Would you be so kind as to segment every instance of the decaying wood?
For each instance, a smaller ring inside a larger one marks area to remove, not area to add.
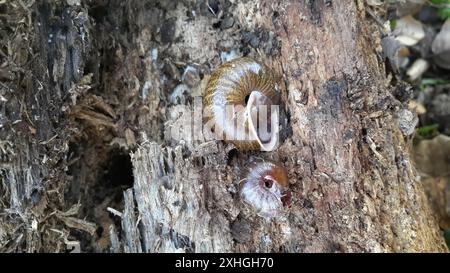
[[[125,238],[123,241],[124,243],[124,252],[131,253],[142,252],[140,241],[140,237],[137,224],[137,220],[134,214],[135,212],[134,198],[133,193],[131,189],[124,192],[124,212],[122,218],[122,227],[124,232]]]
[[[26,10],[21,6],[8,6],[8,11],[28,14],[27,28],[36,30],[36,36],[30,37],[28,51],[16,49],[4,54],[2,72],[14,71],[2,86],[0,97],[7,99],[1,110],[0,251],[66,251],[68,241],[81,241],[81,251],[142,252],[350,252],[448,251],[412,165],[408,152],[410,127],[414,126],[404,105],[391,95],[394,87],[386,80],[378,37],[369,35],[373,22],[366,20],[363,1],[207,1],[186,1],[95,1],[89,5],[72,1],[30,3]],[[283,144],[274,152],[238,152],[231,145],[220,141],[178,140],[171,138],[168,132],[182,123],[178,112],[185,106],[192,107],[201,92],[201,80],[232,55],[247,55],[265,62],[283,76],[282,100],[287,122]],[[288,169],[293,199],[292,207],[281,217],[271,220],[262,219],[238,198],[238,186],[244,168],[255,158],[280,162]],[[121,165],[109,165],[114,157],[130,154],[134,181],[132,187],[119,179],[105,175]],[[81,206],[74,214],[63,215],[77,204]],[[25,70],[12,69],[18,61]],[[22,60],[15,52],[27,52]]]
[[[2,11],[6,13],[4,35],[2,34],[1,62],[4,68],[13,72],[11,80],[1,84],[1,143],[9,143],[6,150],[2,150],[0,168],[0,214],[0,250],[5,251],[20,251],[35,252],[44,249],[48,251],[65,251],[65,240],[68,233],[57,229],[54,224],[59,219],[55,215],[56,210],[64,211],[70,208],[73,204],[62,205],[60,195],[69,181],[64,169],[63,159],[67,157],[69,134],[62,133],[67,123],[63,106],[71,86],[81,78],[90,47],[90,38],[87,32],[89,23],[87,13],[82,7],[60,6],[44,2],[36,3],[32,1],[8,1],[1,3]],[[63,12],[65,20],[59,21],[59,27],[52,29],[53,20]],[[78,219],[64,218],[71,225],[85,225]]]
[[[289,112],[292,134],[278,150],[268,155],[257,155],[282,161],[288,167],[294,196],[294,204],[286,218],[267,222],[257,217],[246,215],[235,193],[239,179],[238,169],[243,168],[247,155],[230,164],[219,158],[226,153],[221,148],[212,155],[201,156],[203,164],[196,166],[197,158],[183,155],[183,145],[162,148],[158,143],[150,143],[139,148],[133,156],[136,200],[143,225],[145,250],[154,252],[197,251],[286,251],[290,252],[307,251],[443,251],[445,247],[412,166],[407,151],[408,144],[398,128],[398,112],[404,110],[389,93],[388,85],[378,63],[377,55],[372,53],[364,17],[364,10],[352,3],[345,5],[338,3],[328,6],[322,3],[307,2],[272,4],[256,1],[257,9],[240,6],[241,24],[244,28],[259,25],[280,37],[281,50],[279,58],[273,58],[273,65],[278,66],[285,76],[286,90],[284,98],[285,106]],[[274,10],[280,15],[273,20]],[[247,225],[251,228],[234,231]],[[256,18],[252,21],[244,20],[249,17]]]

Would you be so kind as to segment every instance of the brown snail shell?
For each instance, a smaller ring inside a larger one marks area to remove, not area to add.
[[[278,216],[283,212],[284,208],[290,206],[291,202],[291,193],[289,190],[289,183],[286,169],[280,165],[270,162],[259,162],[251,165],[245,177],[240,185],[240,196],[243,201],[251,206],[256,210],[257,214],[265,218],[272,218]]]
[[[214,123],[214,127],[215,131],[222,132],[226,140],[233,142],[239,150],[256,150],[271,151],[275,149],[278,144],[279,139],[278,134],[278,126],[279,114],[278,109],[272,106],[278,106],[279,99],[278,82],[280,78],[274,72],[264,65],[259,63],[252,59],[244,57],[225,63],[212,73],[205,89],[204,98],[204,106],[206,111],[209,112]]]

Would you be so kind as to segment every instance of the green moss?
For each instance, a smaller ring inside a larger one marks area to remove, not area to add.
[[[420,141],[427,139],[430,139],[438,135],[439,133],[438,129],[439,125],[437,124],[430,124],[432,125],[427,125],[420,127],[416,129],[416,134],[413,140],[413,145],[417,145],[421,142]]]
[[[423,91],[425,90],[427,86],[433,86],[446,84],[450,83],[450,81],[448,80],[436,78],[423,78],[420,83],[419,86],[420,90]]]
[[[441,19],[445,20],[448,18],[450,18],[450,0],[429,0],[430,4],[437,8],[438,15],[439,15]]]
[[[450,0],[429,0],[430,3],[438,5],[446,4],[450,4]]]
[[[422,137],[424,138],[428,138],[432,137],[438,133],[438,130],[437,130],[439,126],[438,124],[430,124],[432,125],[428,125],[420,127],[417,130],[417,134]]]
[[[397,24],[397,21],[395,20],[390,20],[390,26],[391,30],[394,30]]]
[[[438,15],[444,20],[448,19],[449,17],[450,19],[450,8],[440,8],[442,9],[438,9]]]

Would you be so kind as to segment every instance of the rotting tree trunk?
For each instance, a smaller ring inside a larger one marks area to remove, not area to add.
[[[280,56],[273,59],[273,64],[283,71],[286,87],[283,99],[289,114],[293,134],[278,150],[263,156],[283,162],[290,171],[294,203],[287,219],[269,222],[244,214],[235,194],[240,175],[235,170],[241,168],[250,155],[238,155],[239,159],[230,164],[224,159],[227,152],[222,146],[211,145],[200,153],[195,152],[189,157],[183,157],[182,146],[161,148],[157,142],[141,147],[133,155],[135,182],[134,190],[143,227],[143,244],[147,251],[210,251],[214,252],[255,251],[321,252],[348,251],[443,251],[445,247],[410,163],[406,142],[399,130],[394,117],[399,107],[389,93],[386,81],[373,47],[365,35],[368,31],[364,17],[364,11],[353,2],[328,4],[318,1],[305,1],[275,4],[269,1],[255,1],[238,11],[243,29],[259,26],[280,38],[281,48]],[[206,162],[200,166],[196,165],[198,155]]]
[[[143,252],[336,252],[447,251],[408,154],[408,138],[400,132],[398,121],[404,106],[391,95],[380,56],[377,38],[368,35],[372,30],[361,3],[352,1],[278,1],[256,0],[243,3],[235,1],[201,1],[117,2],[65,7],[41,4],[30,6],[30,15],[39,34],[35,39],[41,43],[33,48],[40,53],[36,62],[47,68],[29,79],[30,84],[42,83],[41,97],[32,100],[33,88],[26,90],[30,100],[8,106],[18,111],[22,105],[40,112],[40,119],[50,124],[35,128],[38,135],[30,139],[30,133],[10,142],[28,145],[8,163],[2,163],[2,191],[11,201],[3,201],[16,221],[7,225],[6,218],[1,218],[0,233],[9,239],[0,245],[5,250],[62,251],[64,243],[79,235],[67,232],[73,228],[95,237],[91,221],[102,226],[109,235],[110,251]],[[178,141],[163,137],[167,127],[178,125],[175,113],[181,104],[189,105],[202,87],[197,81],[192,84],[178,72],[190,65],[205,75],[219,66],[221,52],[230,50],[264,60],[283,75],[284,87],[282,98],[292,132],[275,152],[233,152],[230,145],[220,142]],[[242,169],[254,156],[280,162],[288,169],[294,203],[286,216],[269,221],[254,215],[238,198],[237,189]],[[87,189],[103,169],[98,161],[108,162],[107,155],[116,143],[124,152],[131,152],[134,178],[133,188],[125,190],[122,202],[121,228],[102,218],[102,214],[79,211],[74,204],[88,199],[82,189]],[[63,27],[63,39],[54,47],[47,41],[48,29],[54,30]],[[54,24],[45,13],[49,10],[60,19],[66,14],[65,21],[70,26]],[[172,91],[179,82],[185,83],[186,93],[173,100]],[[62,106],[70,107],[70,114],[61,116],[58,124],[51,115],[68,108]],[[42,153],[61,160],[39,165]],[[58,248],[35,244],[39,242],[59,241]],[[62,148],[56,155],[44,150],[46,146]],[[16,237],[12,227],[21,228],[26,238]],[[64,234],[54,239],[49,234],[51,228]],[[60,192],[78,193],[75,197],[59,196]],[[85,75],[92,72],[92,79],[82,78],[83,67]],[[93,250],[102,250],[100,238]],[[94,160],[84,154],[100,154]],[[70,138],[71,148],[63,149]],[[34,113],[27,122],[33,123]],[[57,210],[56,217],[48,214]]]

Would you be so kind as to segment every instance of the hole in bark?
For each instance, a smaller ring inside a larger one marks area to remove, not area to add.
[[[170,169],[169,164],[167,158],[164,158],[163,163],[164,172],[167,173],[171,171],[171,167]]]
[[[362,134],[363,136],[367,136],[367,129],[366,128],[362,128]]]
[[[96,22],[102,22],[104,18],[105,19],[108,14],[108,11],[106,7],[102,5],[95,5],[97,6],[93,6],[89,11],[89,14],[93,17]]]
[[[231,165],[231,164],[236,157],[237,159],[238,154],[237,149],[232,149],[228,152],[227,157],[227,165]]]
[[[212,25],[214,29],[219,29],[221,24],[220,20],[219,22],[217,22]]]
[[[70,188],[65,195],[67,204],[75,204],[80,203],[81,207],[76,217],[83,219],[96,225],[95,235],[91,236],[85,232],[74,229],[70,229],[70,236],[71,240],[79,241],[82,249],[87,252],[102,252],[107,251],[109,244],[108,231],[110,226],[113,224],[120,237],[121,227],[121,221],[120,217],[108,211],[108,208],[112,208],[118,211],[123,211],[123,191],[128,188],[133,186],[134,179],[133,178],[131,158],[126,150],[105,145],[102,139],[97,135],[91,135],[87,138],[83,139],[74,139],[69,146],[69,168],[67,173],[72,177]]]
[[[96,233],[98,237],[102,237],[104,230],[105,229],[101,226],[100,226],[96,229]]]
[[[109,160],[109,162],[105,172],[103,180],[101,183],[111,187],[124,187],[128,188],[133,186],[133,182],[134,180],[132,170],[132,165],[130,156],[128,154],[120,153],[113,153]]]
[[[98,171],[97,180],[93,186],[90,198],[91,199],[88,205],[93,206],[93,209],[88,207],[89,213],[93,214],[95,221],[98,225],[96,232],[97,240],[93,247],[98,248],[102,248],[102,240],[107,238],[109,236],[105,236],[105,230],[107,231],[111,225],[114,225],[120,237],[121,227],[121,220],[119,216],[107,210],[108,206],[119,211],[123,211],[123,192],[128,188],[132,187],[134,180],[131,159],[127,151],[115,148],[113,149],[104,151],[106,154],[104,162],[97,165]]]

